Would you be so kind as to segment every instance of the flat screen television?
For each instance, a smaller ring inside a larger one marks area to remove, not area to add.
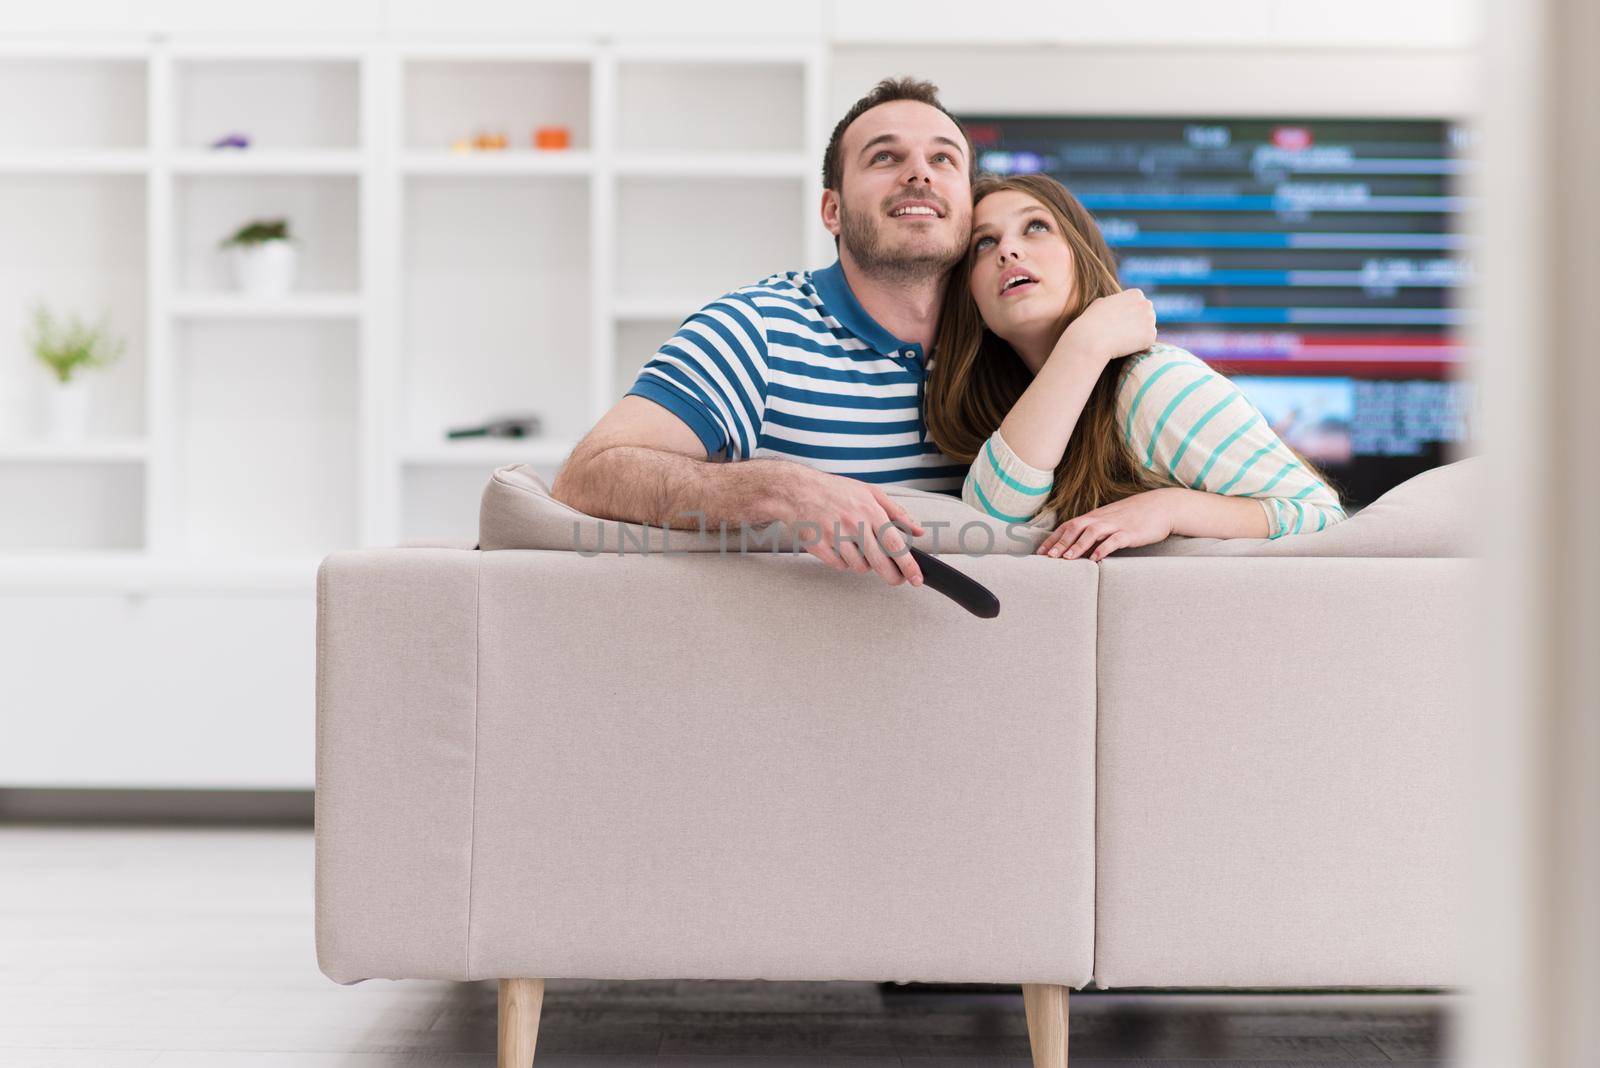
[[[1189,350],[1232,379],[1290,445],[1322,467],[1353,511],[1420,471],[1474,454],[1478,411],[1475,383],[1465,374],[1460,293],[1471,272],[1472,239],[1462,232],[1465,126],[1447,121],[1375,119],[1088,118],[962,114],[984,172],[999,174],[1045,172],[1064,182],[1094,216],[1115,255],[1122,285],[1143,289],[1155,303],[1161,339]]]

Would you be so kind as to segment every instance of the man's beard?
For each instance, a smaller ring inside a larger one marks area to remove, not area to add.
[[[879,278],[901,282],[914,282],[943,275],[963,257],[965,248],[965,240],[953,236],[948,248],[919,241],[916,247],[896,247],[886,242],[884,232],[887,222],[877,222],[875,217],[859,216],[847,210],[841,196],[840,205],[841,242],[864,272]]]

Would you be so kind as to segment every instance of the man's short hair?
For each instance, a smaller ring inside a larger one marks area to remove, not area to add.
[[[840,157],[840,143],[847,128],[866,111],[882,104],[904,100],[914,101],[934,107],[948,116],[960,131],[966,146],[970,182],[977,182],[978,168],[971,140],[962,124],[939,101],[937,86],[927,81],[906,77],[897,79],[887,78],[882,80],[854,104],[833,129],[824,154],[822,168],[824,188],[840,191],[842,183],[843,163]]]

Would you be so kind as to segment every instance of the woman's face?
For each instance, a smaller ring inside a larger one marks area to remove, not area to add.
[[[1075,284],[1074,256],[1053,214],[1038,200],[1020,191],[1004,190],[985,197],[974,208],[971,244],[970,290],[986,327],[1015,346],[1019,342],[1059,328],[1072,303]]]

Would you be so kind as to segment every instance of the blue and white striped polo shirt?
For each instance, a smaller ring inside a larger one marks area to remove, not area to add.
[[[679,416],[701,438],[709,458],[783,458],[857,480],[959,494],[967,467],[948,458],[927,437],[922,405],[926,373],[921,346],[898,340],[866,313],[848,286],[839,261],[824,270],[780,273],[724,295],[685,320],[640,372],[627,394],[649,398]]]

